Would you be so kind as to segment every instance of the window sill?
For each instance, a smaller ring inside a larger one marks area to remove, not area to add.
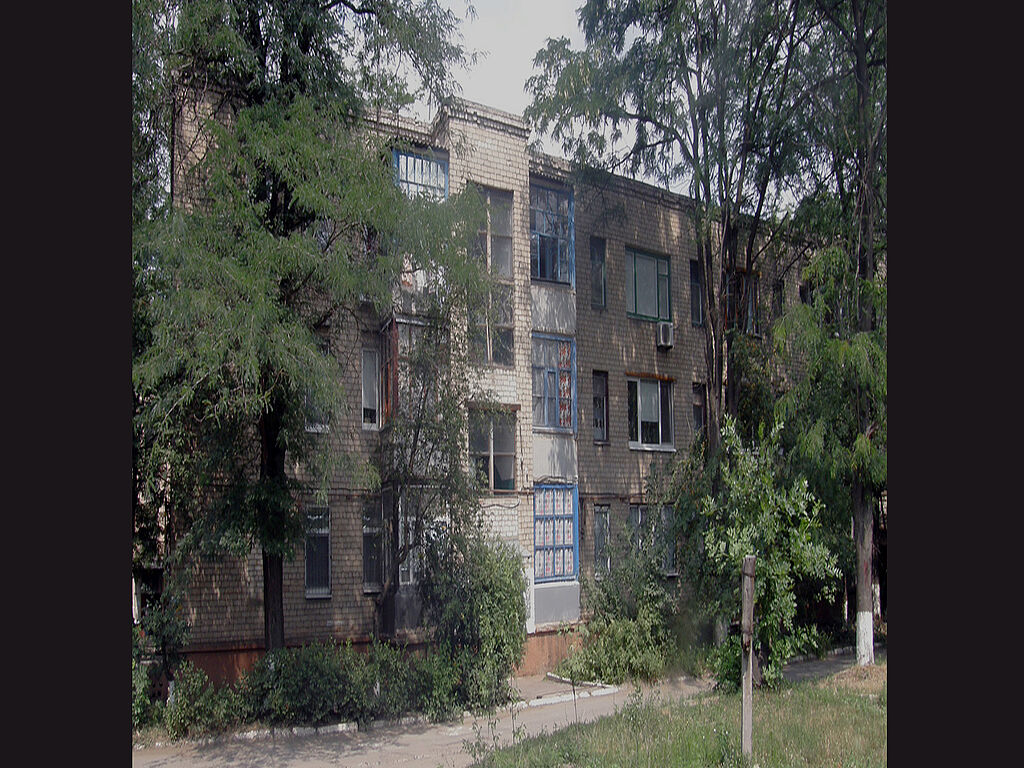
[[[321,434],[329,432],[329,426],[322,424],[307,424],[305,427],[305,431],[308,433],[317,433]]]
[[[671,318],[666,319],[657,317],[639,315],[627,312],[626,315],[628,319],[644,322],[658,323],[665,322],[673,322]]]
[[[382,592],[382,585],[371,585],[363,584],[363,591],[364,595],[378,594]]]
[[[539,284],[554,286],[560,286],[566,289],[571,289],[572,285],[571,281],[563,281],[539,277],[531,274],[531,282],[535,282]]]
[[[596,446],[602,447],[611,445],[609,440],[594,440],[593,443]]]
[[[308,600],[317,600],[330,599],[331,595],[330,591],[322,592],[324,591],[313,591],[307,590],[305,593],[305,598]]]
[[[647,445],[633,442],[629,442],[628,446],[630,450],[648,452],[676,453],[676,448],[672,445]]]
[[[570,427],[533,426],[533,433],[555,434],[574,435],[574,430]]]
[[[534,578],[534,586],[546,586],[565,585],[578,584],[579,582],[577,575],[566,577],[554,577]]]

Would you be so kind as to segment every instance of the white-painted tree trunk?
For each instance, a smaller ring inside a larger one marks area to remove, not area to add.
[[[857,614],[857,629],[856,633],[857,641],[857,662],[859,666],[874,665],[873,640],[873,617],[871,611],[859,611]]]

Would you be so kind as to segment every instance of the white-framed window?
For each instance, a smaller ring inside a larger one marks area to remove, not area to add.
[[[670,284],[670,263],[668,257],[646,253],[627,248],[625,253],[626,277],[625,289],[627,301],[627,314],[638,319],[657,321],[671,321]]]
[[[384,553],[384,525],[383,510],[385,505],[390,499],[390,494],[385,493],[380,496],[367,497],[363,499],[362,508],[363,568],[363,592],[378,592],[383,588],[385,562]]]
[[[310,506],[305,509],[306,521],[305,550],[305,598],[329,598],[331,594],[330,514],[329,506]]]
[[[669,449],[673,447],[673,435],[672,382],[653,378],[627,378],[627,405],[629,444],[630,448],[652,447]]]
[[[448,161],[441,156],[426,149],[419,153],[395,149],[393,153],[393,163],[397,185],[409,196],[425,195],[441,201],[448,197]]]
[[[609,441],[608,430],[608,372],[594,370],[592,376],[593,398],[593,411],[594,443],[605,443]]]
[[[604,504],[594,504],[594,564],[595,576],[600,576],[610,572],[610,505]]]
[[[512,237],[513,227],[513,192],[480,187],[479,191],[487,212],[484,226],[478,234],[476,255],[497,282],[488,295],[488,304],[470,310],[470,352],[476,359],[503,365],[514,365],[514,302]]]
[[[530,182],[530,216],[531,278],[574,285],[574,227],[573,194],[571,189],[560,189]]]
[[[362,429],[377,429],[380,425],[381,412],[380,405],[380,380],[381,372],[380,355],[378,350],[363,348],[362,353],[361,389],[362,417]]]
[[[575,580],[578,576],[579,545],[578,532],[578,493],[576,485],[536,485],[534,489],[534,581],[539,582]]]
[[[559,337],[534,334],[532,340],[532,366],[533,426],[534,430],[550,429],[575,433],[576,419],[575,340],[570,337]]]
[[[515,490],[515,415],[512,411],[496,413],[469,408],[469,450],[477,481],[481,488],[494,492]]]
[[[595,309],[606,309],[607,299],[606,272],[606,243],[603,238],[591,237],[590,242],[591,274],[591,306]]]

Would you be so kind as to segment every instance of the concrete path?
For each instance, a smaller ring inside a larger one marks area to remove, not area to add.
[[[176,768],[193,765],[202,768],[240,768],[269,765],[296,768],[388,766],[399,768],[463,768],[473,762],[471,745],[506,745],[512,742],[513,731],[521,737],[554,731],[576,722],[589,722],[621,710],[634,690],[633,685],[577,687],[575,693],[569,685],[540,675],[515,680],[522,700],[489,716],[465,717],[462,722],[439,724],[420,722],[412,724],[380,725],[370,730],[270,737],[245,740],[224,737],[205,744],[189,743],[133,750],[132,765],[141,768]],[[828,675],[855,664],[852,653],[823,659],[791,663],[783,673],[788,680],[800,680]],[[662,701],[686,699],[711,688],[711,680],[680,677],[641,688],[645,698],[655,693]],[[885,660],[885,650],[876,651],[876,661]]]

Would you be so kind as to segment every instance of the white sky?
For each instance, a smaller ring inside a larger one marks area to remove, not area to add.
[[[483,54],[469,71],[454,71],[461,88],[463,98],[520,115],[530,100],[524,89],[525,82],[533,73],[533,58],[537,51],[544,47],[548,38],[569,37],[572,49],[583,48],[583,35],[578,26],[576,10],[585,0],[470,0],[476,11],[476,18],[468,18],[466,12],[467,0],[437,0],[441,6],[449,9],[463,21],[460,27],[464,47],[469,51],[478,51]],[[560,148],[548,141],[543,143],[546,152],[561,155]],[[417,110],[416,116],[425,120],[433,118],[433,111]]]

